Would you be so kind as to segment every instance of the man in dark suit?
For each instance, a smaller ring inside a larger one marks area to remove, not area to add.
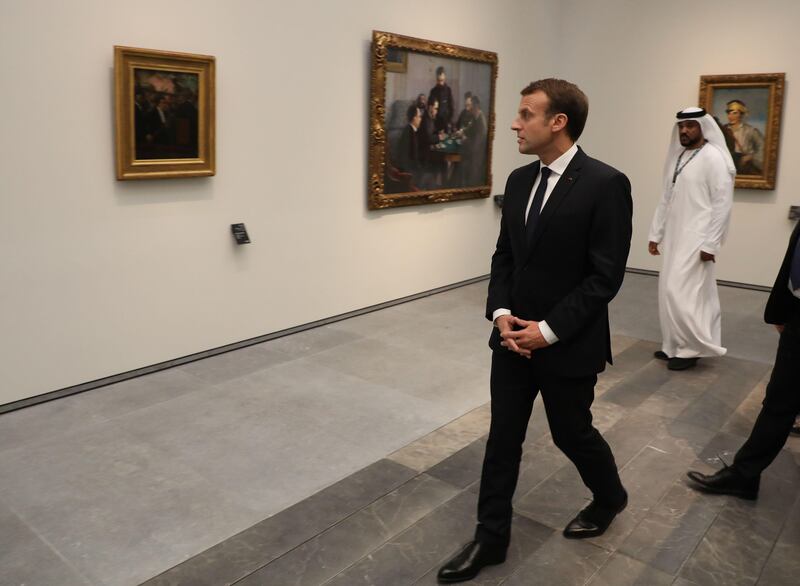
[[[421,189],[436,189],[441,187],[442,177],[445,171],[445,166],[441,158],[437,158],[430,148],[445,138],[444,133],[436,129],[436,120],[438,113],[438,101],[434,100],[427,103],[427,107],[422,117],[420,127],[417,133],[419,157],[422,176],[419,181]]]
[[[415,104],[408,108],[406,115],[407,123],[402,132],[399,139],[394,160],[395,165],[402,171],[408,172],[414,175],[415,183],[419,178],[420,170],[419,142],[417,135],[421,123],[422,117],[421,113]]]
[[[708,475],[695,471],[689,471],[687,475],[693,482],[692,487],[703,492],[731,495],[750,500],[757,499],[761,474],[776,458],[788,438],[800,409],[800,223],[791,234],[788,248],[766,306],[764,318],[767,323],[775,325],[780,337],[774,366],[766,391],[761,410],[748,439],[736,453],[733,463],[714,474]]]
[[[499,236],[492,262],[486,316],[496,324],[488,345],[492,348],[491,391],[491,424],[482,473],[475,538],[439,570],[438,578],[441,584],[471,580],[484,566],[503,562],[510,539],[513,495],[517,481],[524,439],[535,396],[541,392],[553,440],[576,467],[595,499],[564,528],[566,538],[584,538],[602,534],[628,502],[612,452],[592,423],[591,407],[597,375],[612,360],[607,307],[621,285],[630,247],[632,211],[630,183],[624,174],[590,157],[574,144],[583,130],[588,112],[588,100],[578,87],[564,80],[544,79],[523,88],[518,116],[512,125],[521,153],[538,155],[540,160],[513,171],[507,182]]]
[[[454,112],[454,101],[451,87],[447,84],[445,68],[440,66],[436,70],[436,85],[430,90],[428,98],[428,104],[435,100],[438,104],[438,110],[436,118],[436,131],[442,131],[449,132],[452,123],[452,119]]]

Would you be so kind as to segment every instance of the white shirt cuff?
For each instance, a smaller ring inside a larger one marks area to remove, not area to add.
[[[496,310],[495,310],[492,315],[492,320],[494,324],[495,323],[498,317],[502,316],[503,315],[511,315],[511,311],[508,309],[504,308],[500,308]]]
[[[539,321],[539,327],[540,331],[545,340],[551,345],[559,341],[558,337],[548,325],[545,321]]]

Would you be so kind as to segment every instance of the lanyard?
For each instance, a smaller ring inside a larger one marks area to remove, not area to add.
[[[678,177],[683,170],[691,161],[702,149],[705,145],[705,143],[697,149],[694,152],[682,166],[681,161],[686,151],[685,149],[679,156],[676,162],[674,173],[673,174],[672,183],[673,187]]]

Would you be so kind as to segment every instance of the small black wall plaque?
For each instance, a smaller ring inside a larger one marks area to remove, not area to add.
[[[251,242],[244,223],[231,224],[231,230],[234,237],[238,245],[247,244]]]

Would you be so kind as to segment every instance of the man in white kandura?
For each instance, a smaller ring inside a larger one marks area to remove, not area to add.
[[[662,349],[655,353],[656,358],[667,360],[669,370],[684,370],[694,366],[699,358],[724,355],[726,350],[721,344],[721,312],[714,271],[714,262],[726,235],[730,219],[736,170],[721,130],[715,120],[701,108],[687,108],[678,113],[664,170],[664,190],[653,219],[649,235],[649,253],[654,255],[664,254],[663,265],[659,277],[659,314],[662,333]]]

